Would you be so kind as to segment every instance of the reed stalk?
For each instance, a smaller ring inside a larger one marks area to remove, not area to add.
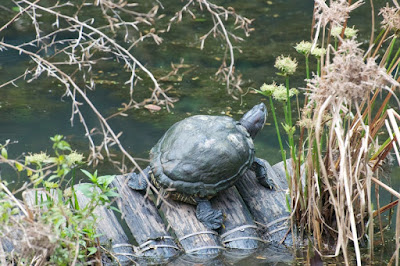
[[[385,7],[380,10],[382,30],[373,42],[373,31],[370,39],[371,46],[364,51],[353,27],[348,29],[347,24],[351,12],[364,2],[343,0],[329,1],[315,0],[313,23],[313,41],[297,43],[296,50],[305,56],[307,85],[303,89],[306,93],[304,109],[300,110],[301,119],[293,122],[291,98],[289,86],[289,76],[284,73],[286,88],[286,98],[284,102],[285,120],[284,128],[287,133],[292,165],[289,186],[295,227],[309,235],[321,255],[342,255],[346,265],[351,264],[351,256],[355,256],[356,265],[361,265],[366,260],[370,262],[373,256],[375,220],[378,216],[380,230],[384,230],[379,212],[373,209],[372,198],[372,189],[378,185],[396,197],[400,194],[380,180],[379,170],[387,161],[392,150],[397,155],[399,164],[400,129],[397,123],[400,117],[392,107],[400,105],[394,92],[398,90],[397,70],[400,60],[400,49],[395,50],[397,43],[397,35],[391,35],[392,30],[397,32],[400,24],[400,8],[394,2],[394,7]],[[370,250],[367,259],[361,255],[360,239],[367,239]],[[313,77],[309,76],[309,55],[316,56],[317,64]],[[298,143],[294,142],[296,129],[292,129],[293,124],[300,127]],[[398,261],[400,243],[396,242],[396,252],[393,257],[393,261]],[[378,137],[382,134],[388,135],[382,142]],[[400,227],[397,223],[396,235],[400,234]],[[384,95],[383,102],[378,99],[378,95]],[[305,181],[302,185],[301,175],[305,175]],[[377,209],[381,210],[378,196]],[[280,100],[275,97],[270,97],[271,106],[273,106],[272,98]],[[348,249],[349,245],[353,246],[353,252]],[[387,208],[392,208],[397,204],[392,204]],[[335,249],[329,248],[334,243]],[[375,25],[374,18],[371,25]],[[336,30],[339,25],[341,31]]]

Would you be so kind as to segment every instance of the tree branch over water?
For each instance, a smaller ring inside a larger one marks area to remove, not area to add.
[[[156,77],[148,67],[134,56],[134,48],[141,44],[145,39],[152,39],[157,45],[161,45],[163,40],[159,35],[164,30],[156,30],[155,26],[159,19],[166,15],[160,14],[160,2],[156,2],[145,8],[137,3],[114,2],[106,0],[97,1],[91,3],[56,2],[49,6],[39,1],[21,0],[13,2],[19,11],[1,28],[0,32],[4,31],[18,21],[30,21],[36,37],[16,45],[1,41],[1,50],[14,50],[31,57],[35,65],[0,86],[15,85],[22,79],[32,82],[44,74],[57,80],[66,87],[64,95],[72,99],[71,125],[77,116],[82,124],[89,141],[90,155],[90,163],[96,164],[103,159],[102,152],[104,150],[108,158],[111,158],[110,147],[116,144],[131,161],[134,167],[138,167],[133,158],[129,156],[117,139],[123,133],[115,134],[109,126],[106,120],[116,116],[127,116],[125,112],[131,109],[153,104],[164,106],[169,111],[177,99],[168,95],[170,88],[163,89]],[[105,119],[89,98],[86,92],[95,90],[96,82],[93,76],[93,70],[99,62],[109,61],[114,59],[123,64],[123,68],[130,72],[130,77],[125,83],[129,88],[129,99],[119,111]],[[250,20],[239,15],[231,8],[222,7],[205,0],[196,1],[201,11],[205,10],[211,14],[214,27],[200,39],[202,49],[207,38],[212,34],[214,38],[220,36],[225,41],[230,60],[230,65],[226,67],[226,56],[217,74],[224,78],[229,93],[235,96],[234,87],[240,92],[240,76],[234,75],[234,48],[231,40],[239,41],[243,39],[228,31],[223,21],[232,16],[235,20],[234,24],[243,30],[247,37],[250,32]],[[82,98],[97,116],[100,124],[99,129],[93,128],[86,123],[85,117],[80,108],[82,104],[77,98]],[[137,102],[134,96],[134,91],[138,90],[138,82],[144,83],[147,79],[152,85],[149,96]],[[188,1],[184,6],[174,17],[170,19],[169,30],[173,21],[180,22],[183,12],[188,12],[194,17],[194,13],[188,8],[194,5],[195,1]],[[100,132],[103,136],[101,144],[96,144],[92,136]],[[123,163],[114,162],[121,172],[129,171]],[[116,38],[121,31],[124,35],[123,40]],[[93,16],[97,12],[101,16]],[[176,69],[173,74],[177,73]]]

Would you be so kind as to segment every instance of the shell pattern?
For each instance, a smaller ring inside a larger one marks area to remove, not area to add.
[[[254,159],[254,146],[253,141],[246,129],[236,121],[230,117],[218,116],[197,115],[185,119],[173,125],[150,151],[150,166],[155,179],[162,186],[168,188],[173,188],[179,193],[190,196],[209,197],[214,195],[218,192],[233,185],[238,178],[243,175],[252,164]]]

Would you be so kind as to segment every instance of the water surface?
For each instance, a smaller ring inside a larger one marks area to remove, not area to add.
[[[180,99],[170,113],[164,109],[158,112],[152,113],[145,109],[127,111],[128,117],[113,118],[110,123],[116,132],[124,131],[120,141],[134,157],[146,159],[151,148],[168,128],[174,123],[188,116],[197,114],[230,115],[237,119],[255,104],[267,99],[253,93],[247,93],[238,101],[227,95],[225,85],[215,80],[214,76],[223,56],[223,49],[217,41],[207,41],[204,51],[199,50],[199,38],[209,30],[211,23],[210,16],[200,15],[198,20],[194,21],[188,18],[181,23],[173,26],[170,33],[162,35],[164,43],[159,46],[147,41],[132,53],[157,75],[161,76],[170,71],[170,62],[179,63],[182,58],[190,70],[179,79],[161,84],[164,88],[171,84],[174,88],[171,95]],[[310,27],[312,19],[313,2],[296,0],[264,1],[248,0],[250,1],[217,1],[221,4],[233,6],[238,13],[254,19],[253,26],[255,30],[243,43],[237,44],[243,52],[236,54],[236,70],[243,75],[243,89],[258,88],[265,82],[284,83],[283,78],[276,75],[276,70],[273,66],[276,57],[282,54],[296,57],[299,62],[299,69],[291,80],[291,87],[304,87],[304,59],[294,51],[293,46],[302,40],[309,40],[311,31]],[[71,101],[67,98],[62,96],[65,90],[50,79],[42,78],[31,83],[17,82],[17,87],[9,86],[0,89],[0,143],[8,139],[19,142],[9,146],[9,156],[15,158],[23,152],[38,152],[44,150],[51,151],[50,135],[63,134],[76,150],[87,153],[87,141],[82,127],[76,118],[71,128]],[[97,83],[95,92],[88,93],[101,113],[105,116],[112,114],[122,103],[127,101],[129,89],[124,83],[130,75],[124,71],[121,64],[112,61],[100,63],[94,71]],[[268,116],[267,125],[257,137],[255,143],[257,155],[273,164],[281,160],[275,129],[272,125],[272,117]],[[28,58],[9,51],[0,52],[0,82],[4,82],[22,73],[30,64]],[[369,40],[369,25],[364,23],[369,20],[370,15],[369,6],[357,10],[348,25],[358,24],[359,38]],[[32,38],[32,32],[11,28],[1,35],[7,41],[17,44]],[[268,264],[267,250],[260,250],[257,255],[242,261],[236,261],[239,265],[260,264]],[[1,177],[16,185],[25,180],[5,167]],[[181,1],[165,1],[166,14],[171,15],[179,9]],[[106,164],[98,166],[102,174],[116,172]],[[90,126],[96,126],[95,116],[87,111],[87,119]],[[148,88],[140,87],[135,90],[135,96],[141,97]],[[398,190],[400,183],[398,179],[393,178],[393,187]],[[277,107],[278,116],[283,117],[282,109]],[[376,5],[381,5],[386,1],[374,1]],[[395,169],[393,176],[399,176],[399,170]],[[291,263],[291,257],[288,262],[282,259],[282,263]],[[388,260],[390,255],[384,255],[384,260]],[[292,263],[299,263],[295,258]],[[382,193],[382,198],[388,196]],[[140,161],[144,167],[145,162]]]

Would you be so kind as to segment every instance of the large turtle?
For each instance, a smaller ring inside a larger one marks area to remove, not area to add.
[[[212,209],[209,199],[220,191],[230,187],[249,169],[254,170],[259,181],[263,185],[273,190],[274,184],[267,176],[266,167],[262,161],[255,157],[254,145],[252,140],[263,127],[265,123],[267,113],[266,106],[262,103],[255,106],[242,117],[239,122],[227,116],[218,116],[198,115],[189,117],[173,125],[150,151],[150,164],[143,172],[157,188],[162,189],[169,188],[168,196],[173,199],[196,205],[196,217],[209,228],[217,229],[221,226],[223,216],[221,211]],[[128,176],[128,185],[135,190],[145,190],[147,186],[146,180],[140,173],[133,173]]]

